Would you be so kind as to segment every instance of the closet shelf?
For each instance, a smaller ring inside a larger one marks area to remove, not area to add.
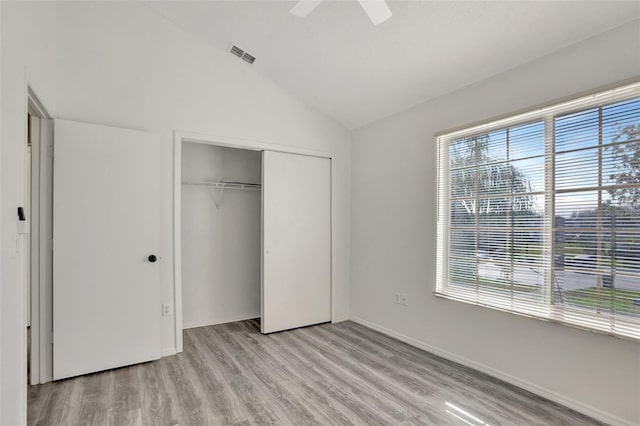
[[[184,185],[199,186],[206,187],[224,189],[232,189],[255,190],[261,190],[261,185],[256,183],[236,182],[218,181],[220,182],[206,181],[182,181],[183,186]]]

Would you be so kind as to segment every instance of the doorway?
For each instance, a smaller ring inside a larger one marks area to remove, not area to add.
[[[182,253],[183,307],[183,328],[192,328],[256,318],[260,317],[261,170],[261,152],[187,142],[182,145],[182,196],[181,200],[182,224],[181,249]]]
[[[28,360],[28,383],[32,385],[52,381],[53,355],[52,347],[53,259],[52,247],[53,239],[53,154],[54,145],[53,119],[30,86],[28,90],[27,135],[25,150],[25,171],[24,184],[25,192],[24,219],[19,230],[23,235],[26,251],[24,273],[26,287]]]

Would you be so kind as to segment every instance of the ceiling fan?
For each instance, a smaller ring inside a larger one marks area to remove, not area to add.
[[[375,26],[385,21],[390,18],[392,14],[385,0],[357,0],[372,21]],[[304,17],[311,13],[318,5],[325,0],[298,0],[298,1],[289,12],[297,16]]]

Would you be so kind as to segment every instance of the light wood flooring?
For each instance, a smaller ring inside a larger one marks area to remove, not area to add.
[[[486,426],[509,425],[594,425],[599,423],[574,411],[482,374],[443,359],[351,322],[321,325],[267,335],[260,334],[258,321],[246,321],[186,330],[184,334],[184,352],[157,361],[32,387],[28,391],[28,425],[319,425],[460,425]]]

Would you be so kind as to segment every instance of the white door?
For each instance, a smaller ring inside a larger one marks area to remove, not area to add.
[[[161,197],[160,186],[161,170],[160,147],[156,136],[145,132],[59,120],[55,120],[54,185],[54,211],[53,352],[54,380],[152,360],[160,358],[161,297],[159,256],[161,223],[160,219]]]
[[[331,168],[330,159],[267,151],[263,152],[263,263],[261,295],[262,299],[261,327],[263,334],[330,321],[331,317]]]

